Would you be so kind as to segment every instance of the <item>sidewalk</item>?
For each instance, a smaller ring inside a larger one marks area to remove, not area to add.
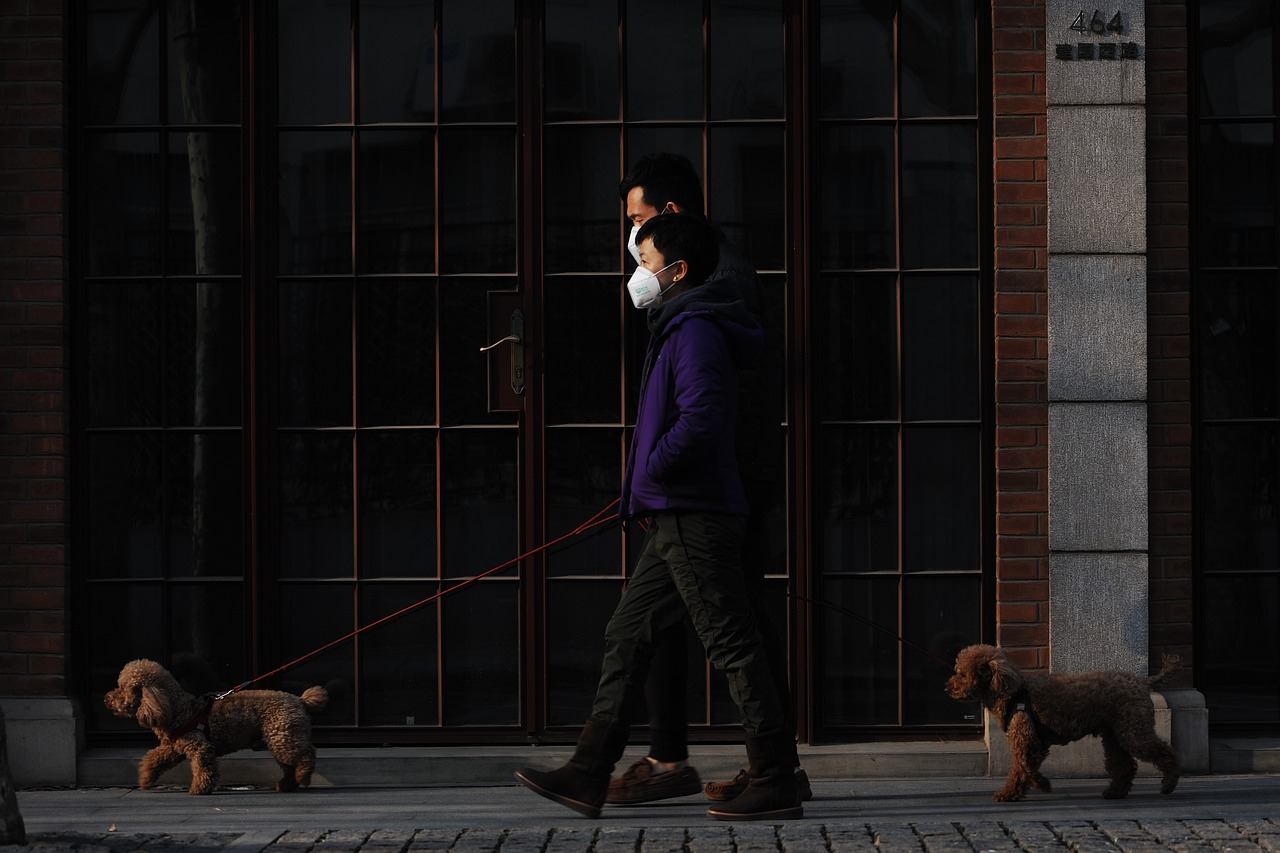
[[[318,786],[291,795],[251,786],[226,787],[207,797],[190,797],[182,787],[167,784],[147,793],[119,787],[19,791],[18,799],[29,839],[24,847],[0,847],[0,853],[130,851],[153,853],[309,853],[406,853],[438,850],[543,853],[620,851],[714,853],[721,851],[799,853],[858,850],[886,853],[1014,853],[1018,851],[1070,851],[1084,853],[1179,851],[1280,851],[1280,775],[1188,775],[1172,796],[1160,796],[1157,779],[1140,777],[1127,800],[1102,800],[1103,780],[1063,779],[1050,794],[1034,792],[1023,803],[994,803],[990,796],[1003,780],[989,778],[816,780],[803,819],[776,825],[718,823],[705,817],[706,802],[696,796],[631,808],[607,807],[599,820],[587,820],[516,785],[472,787]]]

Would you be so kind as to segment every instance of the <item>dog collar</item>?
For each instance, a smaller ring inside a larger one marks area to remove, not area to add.
[[[208,721],[215,697],[211,692],[203,695],[204,703],[203,709],[182,726],[171,732],[171,737],[177,739],[196,730],[209,739],[210,734]]]

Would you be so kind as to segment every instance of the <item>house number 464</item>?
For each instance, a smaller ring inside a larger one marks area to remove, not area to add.
[[[1120,13],[1118,10],[1111,19],[1105,22],[1103,17],[1099,10],[1095,10],[1090,19],[1086,19],[1087,13],[1082,10],[1068,29],[1082,33],[1092,33],[1098,35],[1103,35],[1108,32],[1114,33],[1118,35],[1123,34],[1124,30]]]

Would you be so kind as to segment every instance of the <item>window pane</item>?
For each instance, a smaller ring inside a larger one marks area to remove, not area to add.
[[[87,0],[85,48],[88,72],[84,94],[85,120],[86,124],[155,124],[159,118],[159,47],[158,4],[151,0]]]
[[[897,462],[896,427],[871,427],[827,426],[822,428],[820,454],[816,467],[821,558],[821,569],[824,574],[897,570]]]
[[[156,615],[164,612],[163,587],[159,584],[127,584],[109,583],[89,585],[87,594],[91,595],[94,606],[86,609],[85,641],[99,665],[92,670],[90,688],[93,695],[99,697],[116,687],[119,671],[124,662],[140,658],[162,661],[166,660],[164,624]],[[101,701],[83,703],[83,710],[95,732],[125,732],[135,735],[140,729],[134,720],[114,716]]]
[[[238,0],[219,0],[219,2],[177,2],[166,5],[168,18],[169,120],[174,123],[203,124],[234,124],[240,122],[241,69],[242,65],[240,31],[242,12]]]
[[[708,215],[732,245],[736,246],[757,269],[785,269],[786,225],[785,166],[782,129],[775,127],[713,128],[709,134]]]
[[[361,680],[360,723],[365,726],[435,726],[439,723],[438,604],[432,602],[396,617],[363,634],[359,642]],[[361,625],[369,625],[438,593],[438,584],[364,584],[361,589]]]
[[[351,121],[351,12],[347,3],[316,3],[312,0],[279,0],[278,21],[279,42],[278,59],[279,86],[278,108],[280,125],[346,123]]]
[[[825,0],[821,3],[819,91],[821,117],[856,118],[893,115],[894,83],[893,41],[895,4],[892,0]]]
[[[780,0],[744,3],[733,0],[711,0],[708,27],[708,39],[710,79],[709,110],[711,119],[737,119],[782,118],[784,106],[784,84],[783,49],[784,44],[783,5]]]
[[[822,360],[815,370],[819,417],[823,420],[889,420],[897,417],[897,306],[895,276],[883,274],[863,277],[822,276],[815,289],[814,356]]]
[[[981,719],[981,709],[977,703],[963,704],[951,699],[939,686],[942,674],[937,659],[950,662],[962,648],[981,641],[981,577],[976,575],[963,577],[909,577],[904,580],[903,600],[910,603],[903,608],[903,637],[907,642],[902,645],[904,684],[904,722],[908,725],[976,725]]]
[[[902,208],[903,266],[917,268],[940,267],[976,267],[978,263],[977,204],[976,184],[977,164],[975,129],[970,125],[902,127]]]
[[[948,428],[926,427],[904,429],[902,489],[903,567],[905,571],[955,570],[976,570],[980,568],[981,433],[978,426]]]
[[[856,725],[890,725],[898,723],[898,616],[899,606],[897,577],[879,578],[842,578],[826,578],[822,584],[823,600],[830,606],[817,609],[820,661],[815,692],[819,697],[819,726]]]
[[[280,274],[316,274],[349,273],[351,269],[351,137],[348,131],[336,132],[293,132],[281,134],[279,144]]]
[[[167,506],[171,575],[177,577],[244,576],[243,483],[242,439],[239,431],[213,434],[169,433],[166,438]]]
[[[1203,659],[1205,700],[1213,708],[1215,722],[1259,721],[1273,725],[1280,713],[1280,636],[1277,630],[1276,601],[1280,599],[1280,592],[1275,576],[1205,578],[1202,622],[1206,634]]]
[[[193,131],[189,133],[170,134],[168,161],[170,171],[168,184],[169,210],[167,220],[165,272],[172,274],[235,275],[241,273],[241,202],[240,137],[238,132]]]
[[[1280,311],[1275,272],[1202,274],[1197,289],[1200,322],[1198,371],[1201,417],[1209,419],[1228,418],[1275,417],[1280,409],[1277,398],[1280,387],[1280,330],[1276,327]]]
[[[436,432],[423,430],[396,430],[392,431],[362,431],[357,435],[362,577],[433,577],[437,575],[437,521]]]
[[[451,578],[470,577],[518,557],[517,436],[514,431],[446,431],[441,437],[441,509],[444,563],[440,575]]]
[[[820,188],[820,266],[824,269],[882,268],[897,266],[894,134],[891,126],[830,126],[821,131],[819,170],[816,180]]]
[[[622,208],[618,192],[618,136],[616,128],[546,128],[543,159],[546,250],[545,266],[548,273],[617,270],[625,248],[618,235],[618,223]]]
[[[279,286],[280,369],[279,390],[280,422],[287,426],[331,426],[352,424],[352,347],[351,286],[348,280],[334,281],[282,281]]]
[[[445,597],[442,612],[444,643],[444,678],[448,686],[444,711],[444,724],[453,726],[474,725],[510,725],[519,722],[519,657],[518,628],[520,624],[516,583],[496,581],[471,586]]]
[[[96,133],[87,135],[84,180],[87,274],[93,276],[155,275],[161,271],[161,185],[162,173],[158,135],[146,133]]]
[[[609,507],[620,493],[623,452],[620,431],[615,429],[555,429],[546,432],[547,488],[547,539],[552,540],[568,534]],[[611,526],[595,529],[550,550],[547,555],[548,574],[554,577],[569,575],[597,575],[621,577],[623,571],[620,527]]]
[[[434,4],[410,2],[403,0],[358,0],[360,44],[359,67],[360,117],[363,122],[429,122],[435,116],[435,79]]]
[[[516,87],[515,15],[510,0],[442,0],[442,62],[441,77],[442,121],[513,121],[515,117]],[[474,177],[475,171],[466,171],[468,177]]]
[[[1269,124],[1216,124],[1202,126],[1200,132],[1201,147],[1197,180],[1199,221],[1198,240],[1200,266],[1276,266],[1276,155],[1273,125]]]
[[[623,287],[618,277],[605,279],[576,277],[567,279],[547,279],[545,305],[546,423],[617,423],[620,418],[622,360],[618,320]]]
[[[901,59],[901,84],[902,114],[906,116],[968,115],[976,114],[976,66],[975,13],[973,0],[901,0],[898,40]]]
[[[245,383],[243,374],[241,297],[239,281],[180,281],[167,284],[164,293],[167,321],[165,345],[165,399],[167,424],[186,426],[237,426],[241,424],[242,399]]]
[[[1273,73],[1274,0],[1202,0],[1197,5],[1199,12],[1199,72],[1200,94],[1198,109],[1201,116],[1250,116],[1273,114]]]
[[[440,133],[440,219],[441,233],[440,260],[441,272],[514,272],[516,263],[516,211],[515,136],[512,130],[474,129],[445,129]]]
[[[87,517],[88,539],[94,545],[79,557],[87,565],[90,578],[124,578],[159,577],[163,575],[162,507],[163,497],[161,443],[159,433],[144,435],[98,434],[87,436]]]
[[[591,709],[601,672],[605,629],[619,600],[621,585],[616,581],[553,581],[548,583],[546,596],[548,644],[547,669],[548,725],[580,725]],[[638,722],[647,720],[646,714],[634,717]]]
[[[1277,550],[1277,499],[1278,477],[1277,434],[1275,425],[1235,424],[1231,425],[1201,424],[1201,450],[1199,468],[1202,488],[1198,489],[1196,507],[1203,520],[1203,544],[1200,560],[1204,571],[1275,572],[1280,566]]]
[[[627,119],[631,121],[655,119],[700,119],[704,117],[703,38],[702,4],[681,0],[649,0],[646,3],[627,3],[626,38],[627,72]]]
[[[903,380],[906,418],[910,420],[976,420],[979,416],[980,377],[979,356],[978,284],[974,276],[927,277],[905,276],[903,286]]]
[[[85,287],[87,347],[83,364],[86,372],[87,422],[93,426],[157,425],[161,422],[162,328],[162,286],[157,282],[110,282],[93,282]]]
[[[359,281],[356,289],[357,309],[358,401],[359,421],[361,426],[435,424],[436,360],[436,283],[434,279],[387,280],[367,279]]]
[[[247,614],[244,585],[239,582],[176,584],[169,586],[170,604],[169,671],[187,691],[197,696],[212,691],[224,691],[242,682],[245,676],[246,637],[251,636],[245,625]]]
[[[332,584],[284,584],[280,586],[280,614],[279,618],[280,656],[283,661],[292,661],[352,632],[357,626],[353,625],[354,586],[349,583]],[[310,714],[316,725],[355,725],[355,649],[358,643],[348,642],[339,644],[284,671],[275,683],[262,682],[257,687],[281,689],[299,695],[309,687],[320,684],[329,690],[329,703],[322,712]]]
[[[544,81],[545,118],[549,121],[558,121],[618,118],[619,67],[618,14],[616,4],[585,3],[580,0],[548,0],[545,4]]]
[[[285,578],[333,578],[353,576],[352,437],[350,433],[315,432],[311,433],[285,433],[280,435],[280,573]]]
[[[435,269],[435,206],[434,137],[431,131],[378,131],[361,131],[359,138],[359,236],[358,255],[359,271],[365,273],[410,272],[429,272]]]

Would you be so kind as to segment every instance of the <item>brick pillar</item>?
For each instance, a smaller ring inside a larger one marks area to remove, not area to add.
[[[1044,382],[1047,370],[1047,209],[1043,3],[994,1],[992,7],[993,33],[995,285],[996,525],[996,640],[1022,667],[1047,667],[1048,621],[1048,556],[1047,401]]]
[[[4,59],[5,86],[0,87],[0,338],[0,413],[6,425],[0,440],[0,674],[0,697],[7,723],[9,761],[18,784],[75,782],[75,727],[67,687],[67,498],[68,415],[66,371],[66,256],[65,105],[62,2],[26,1],[5,4],[0,14],[0,46]]]

